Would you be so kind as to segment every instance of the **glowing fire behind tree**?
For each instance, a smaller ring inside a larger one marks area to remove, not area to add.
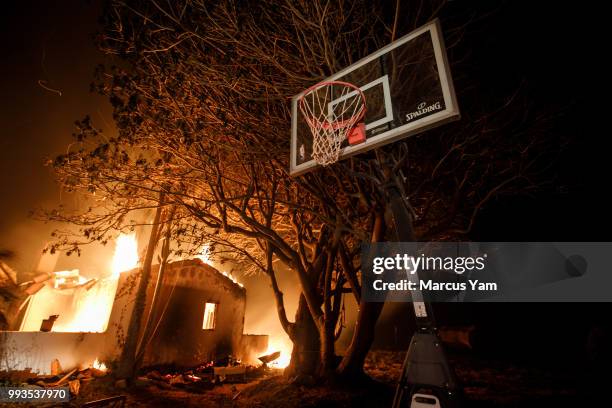
[[[112,272],[112,277],[118,278],[121,272],[129,271],[137,266],[139,261],[138,254],[137,242],[135,234],[121,234],[117,239],[111,268]]]
[[[279,335],[270,335],[269,344],[267,351],[263,354],[266,355],[271,354],[275,352],[280,352],[280,357],[270,363],[269,366],[280,368],[286,368],[290,364],[292,348],[292,344],[288,337],[283,335]]]

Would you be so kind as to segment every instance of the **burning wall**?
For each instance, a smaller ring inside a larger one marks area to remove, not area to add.
[[[145,350],[144,364],[172,363],[188,366],[230,355],[243,360],[254,361],[255,357],[264,353],[267,347],[268,335],[243,335],[246,300],[246,290],[236,282],[199,259],[191,259],[168,264],[161,279],[156,297],[157,301],[147,320],[153,320],[155,331]],[[159,274],[159,267],[154,265],[151,282],[148,289],[146,311],[151,310],[151,302]],[[111,321],[117,320],[114,313],[121,313],[121,308],[126,307],[118,300],[111,316]],[[207,324],[206,303],[214,307],[214,316]],[[127,281],[132,274],[126,274],[120,278],[120,285],[125,287],[134,286]]]
[[[58,271],[51,274],[44,273],[33,280],[40,278],[37,288],[32,292],[23,317],[20,326],[16,327],[21,331],[36,331],[40,329],[42,320],[54,315],[58,316],[52,327],[52,331],[59,332],[105,332],[114,301],[121,273],[134,268],[139,264],[137,242],[135,234],[121,234],[116,241],[110,272],[106,277],[99,279],[87,279],[79,274],[79,270]]]
[[[110,275],[101,279],[85,279],[75,270],[44,274],[44,279],[24,284],[32,290],[27,305],[20,324],[12,326],[21,329],[17,332],[2,332],[0,338],[0,359],[4,365],[1,369],[22,369],[29,367],[41,373],[48,373],[52,359],[58,358],[65,368],[93,365],[96,359],[109,362],[119,357],[131,315],[139,279],[137,243],[134,234],[120,236],[117,241]],[[268,345],[268,336],[243,335],[246,300],[246,291],[239,283],[199,259],[169,263],[160,277],[158,266],[154,266],[147,292],[146,314],[141,330],[143,334],[146,322],[153,322],[143,343],[145,364],[171,363],[182,365],[192,365],[229,355],[248,361],[254,361],[256,356],[265,352]],[[58,315],[50,333],[41,332],[41,322],[52,315]]]
[[[246,300],[246,290],[230,278],[198,259],[168,263],[158,285],[159,267],[154,265],[147,293],[146,314],[140,332],[144,332],[146,322],[151,321],[153,330],[144,340],[145,349],[144,364],[168,363],[189,366],[229,355],[248,361],[254,361],[255,357],[264,353],[268,345],[268,335],[243,335]],[[140,270],[135,269],[126,273],[112,275],[90,286],[87,280],[77,280],[75,287],[57,288],[50,281],[33,297],[20,332],[4,332],[0,338],[0,353],[5,365],[2,369],[22,369],[29,367],[41,373],[48,373],[52,359],[58,358],[65,368],[93,365],[96,359],[109,362],[119,357],[131,316]],[[41,320],[54,314],[60,314],[52,333],[39,332]],[[206,303],[214,306],[214,316],[205,316]],[[154,291],[157,301],[152,305]]]
[[[96,282],[90,286],[85,283],[73,287],[63,288],[57,288],[50,282],[31,298],[22,322],[20,331],[38,331],[41,326],[41,321],[52,315],[58,315],[57,320],[53,326],[52,331],[59,332],[105,332],[118,285],[118,278],[110,277]]]

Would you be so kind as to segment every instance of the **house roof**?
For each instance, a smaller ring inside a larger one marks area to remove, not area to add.
[[[235,279],[231,276],[218,270],[212,266],[204,262],[198,258],[193,258],[191,259],[183,260],[172,262],[168,264],[170,270],[188,270],[193,273],[192,278],[198,277],[202,280],[203,276],[198,272],[200,271],[213,275],[230,286],[240,290],[245,290],[243,286]]]
[[[244,294],[247,290],[237,280],[227,274],[220,271],[196,257],[191,259],[181,260],[168,263],[164,280],[174,283],[176,274],[178,274],[180,279],[177,283],[180,286],[207,287],[209,282],[206,280],[212,277],[236,291]],[[155,275],[159,269],[159,263],[151,267]],[[134,268],[132,271],[136,272],[139,268]]]

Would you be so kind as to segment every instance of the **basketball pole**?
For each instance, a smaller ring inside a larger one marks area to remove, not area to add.
[[[450,407],[455,408],[460,405],[460,389],[454,373],[449,364],[437,332],[433,311],[431,304],[424,299],[421,290],[410,291],[416,320],[416,331],[413,335],[406,356],[393,401],[393,408],[428,406],[446,408]],[[412,217],[401,191],[398,176],[395,171],[391,171],[383,188],[387,199],[387,205],[393,222],[396,242],[415,242],[415,237],[413,226]],[[415,270],[412,278],[418,280],[418,274]]]

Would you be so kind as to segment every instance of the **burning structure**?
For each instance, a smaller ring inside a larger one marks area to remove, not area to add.
[[[192,259],[169,263],[160,275],[158,267],[153,270],[154,278],[148,288],[147,299],[156,299],[154,305],[147,301],[149,328],[141,346],[145,365],[172,363],[179,365],[188,366],[229,356],[248,361],[255,361],[256,356],[266,351],[268,344],[268,335],[243,335],[246,301],[246,289],[231,278],[199,259]],[[129,296],[117,301],[113,313],[120,313],[130,307]],[[120,283],[122,287],[132,287],[130,281],[131,274],[123,274]],[[116,322],[121,321],[111,314],[111,321]],[[128,327],[125,323],[120,327]]]
[[[91,366],[100,362],[112,365],[120,356],[130,322],[140,275],[136,257],[129,262],[113,262],[113,274],[101,280],[82,278],[76,270],[54,273],[41,285],[37,282],[36,293],[32,294],[26,304],[9,327],[13,330],[0,333],[0,352],[4,370],[17,370],[29,368],[42,374],[49,373],[51,361],[58,359],[64,368]],[[154,265],[147,292],[145,314],[140,332],[139,353],[145,365],[170,364],[190,366],[229,356],[252,362],[268,348],[268,335],[243,335],[247,291],[236,281],[199,259],[191,259],[172,262],[162,266]]]

